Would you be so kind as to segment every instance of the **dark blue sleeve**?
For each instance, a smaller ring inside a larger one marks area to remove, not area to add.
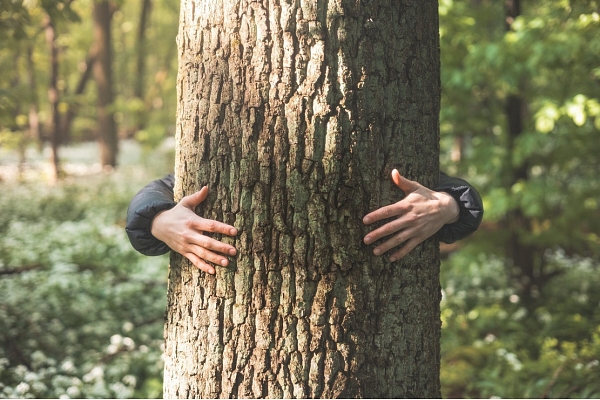
[[[433,190],[450,194],[456,201],[459,206],[460,212],[458,221],[454,223],[445,225],[438,231],[437,236],[441,242],[451,244],[466,237],[477,230],[483,218],[483,204],[479,194],[469,183],[464,180],[446,175],[445,173],[440,173],[439,183]]]
[[[176,204],[174,201],[174,175],[172,174],[160,179],[156,180],[147,185],[143,188],[135,195],[130,204],[127,212],[126,227],[126,232],[133,247],[142,254],[152,256],[161,255],[166,253],[171,250],[165,243],[154,237],[151,233],[151,225],[154,218],[159,212],[173,208]]]

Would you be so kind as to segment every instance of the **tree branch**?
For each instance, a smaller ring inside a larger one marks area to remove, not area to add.
[[[16,267],[12,267],[4,268],[0,269],[0,276],[5,275],[11,275],[18,274],[33,270],[42,269],[45,267],[42,265],[25,265],[27,266]]]

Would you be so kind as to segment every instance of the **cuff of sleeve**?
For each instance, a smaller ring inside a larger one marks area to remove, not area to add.
[[[154,202],[133,213],[126,228],[126,232],[134,249],[143,254],[149,256],[156,256],[165,254],[171,250],[166,244],[155,237],[150,233],[153,219],[159,212],[171,209],[177,204],[174,202]]]
[[[442,187],[435,190],[447,193],[453,197],[459,206],[460,212],[458,221],[454,223],[445,225],[438,231],[437,236],[439,240],[445,243],[450,244],[462,239],[468,236],[477,230],[481,222],[483,215],[483,211],[480,205],[481,201],[473,189],[467,186],[461,186],[457,187]]]

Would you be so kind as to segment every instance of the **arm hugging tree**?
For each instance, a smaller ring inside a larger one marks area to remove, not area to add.
[[[204,217],[237,227],[238,236],[217,238],[237,248],[237,256],[213,275],[204,274],[179,254],[173,253],[170,268],[166,336],[165,397],[439,397],[439,260],[436,240],[427,240],[397,263],[375,256],[363,240],[368,231],[361,218],[371,211],[399,200],[401,193],[388,178],[393,167],[431,188],[438,178],[439,59],[437,1],[343,0],[284,1],[182,0],[178,40],[179,56],[177,146],[175,200],[209,185],[211,191],[201,210]]]

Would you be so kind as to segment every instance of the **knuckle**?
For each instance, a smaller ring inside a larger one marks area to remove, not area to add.
[[[186,231],[181,234],[182,241],[186,243],[190,243],[192,241],[192,237],[191,232],[187,231]]]
[[[198,247],[195,252],[198,257],[202,259],[206,259],[207,258],[207,254],[206,250],[202,247]]]
[[[398,244],[403,243],[405,241],[403,233],[398,233],[394,238],[394,239],[397,245]]]
[[[215,221],[209,220],[208,220],[206,225],[208,230],[212,232],[215,230],[216,225]]]
[[[419,215],[416,212],[408,211],[404,213],[403,220],[409,223],[413,223],[419,219]]]
[[[208,245],[208,238],[206,237],[207,236],[201,235],[197,242],[197,245],[202,248],[206,248]]]
[[[387,235],[393,234],[399,231],[401,228],[394,223],[392,222],[390,222],[383,227],[384,234]]]

